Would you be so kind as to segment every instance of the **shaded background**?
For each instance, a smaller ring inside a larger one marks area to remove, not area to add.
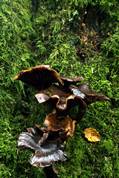
[[[34,90],[18,81],[14,81],[13,78],[20,70],[40,64],[49,64],[61,74],[64,76],[78,76],[82,75],[90,84],[92,88],[110,97],[111,103],[96,103],[91,105],[88,109],[84,117],[77,127],[75,136],[68,141],[66,148],[69,158],[67,162],[59,164],[55,166],[59,173],[59,178],[115,178],[119,177],[119,157],[118,153],[119,141],[119,58],[119,6],[117,0],[68,0],[13,0],[1,0],[0,3],[0,178],[32,178],[40,178],[44,177],[42,169],[31,167],[28,162],[31,152],[27,150],[21,150],[17,148],[17,141],[18,135],[28,127],[41,123],[47,112],[47,108],[38,104],[34,96],[35,92]],[[83,130],[87,127],[94,127],[101,133],[101,141],[97,144],[88,143],[83,137]]]

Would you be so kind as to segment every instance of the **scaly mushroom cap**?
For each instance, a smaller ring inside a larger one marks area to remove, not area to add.
[[[51,113],[47,115],[44,121],[44,125],[47,127],[48,131],[55,131],[64,130],[65,133],[67,133],[67,136],[73,136],[75,129],[75,127],[76,121],[71,118],[68,116],[57,116],[57,114]]]
[[[33,67],[26,70],[21,71],[18,75],[16,75],[14,79],[17,80],[21,80],[23,82],[33,86],[34,87],[39,90],[45,89],[54,83],[61,83],[59,84],[63,85],[63,82],[60,76],[55,70],[50,68],[50,66],[46,65],[38,65],[40,66]]]
[[[66,155],[63,151],[62,149],[63,147],[63,143],[66,137],[66,133],[60,130],[61,131],[53,132],[51,130],[51,132],[44,130],[46,129],[41,129],[37,127],[33,128],[29,128],[28,131],[29,132],[22,132],[19,137],[18,140],[18,146],[21,147],[29,148],[35,151],[35,152],[31,158],[30,157],[30,161],[31,165],[38,167],[46,167],[51,165],[55,162],[60,161],[65,161],[66,159]]]

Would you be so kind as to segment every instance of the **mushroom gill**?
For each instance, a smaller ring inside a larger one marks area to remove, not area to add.
[[[37,126],[33,128],[29,128],[27,132],[23,132],[19,135],[18,142],[18,147],[22,147],[31,149],[35,151],[35,153],[31,156],[30,160],[30,164],[37,167],[45,167],[49,166],[58,161],[65,161],[67,156],[66,155],[63,151],[63,145],[64,141],[66,138],[66,133],[60,130],[56,131],[49,131],[44,128],[40,128]]]

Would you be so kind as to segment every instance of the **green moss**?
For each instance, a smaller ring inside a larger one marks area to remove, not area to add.
[[[42,170],[30,166],[28,162],[31,152],[17,149],[17,139],[20,132],[36,123],[40,124],[47,111],[44,106],[40,106],[34,98],[35,91],[19,82],[14,81],[13,77],[22,69],[39,64],[49,64],[64,76],[77,76],[81,75],[85,77],[85,82],[89,82],[92,88],[109,96],[112,102],[108,103],[97,103],[93,104],[88,108],[87,112],[82,120],[78,125],[76,131],[75,136],[68,141],[65,147],[70,159],[65,163],[55,165],[59,171],[59,177],[64,178],[87,178],[92,177],[96,178],[109,177],[119,177],[118,153],[119,135],[118,129],[119,125],[119,111],[118,107],[119,103],[119,79],[118,75],[119,71],[119,34],[118,32],[119,8],[117,0],[109,1],[105,0],[97,1],[88,1],[77,0],[63,1],[65,0],[57,1],[48,0],[46,1],[40,1],[37,8],[33,7],[31,2],[27,0],[15,0],[13,1],[5,0],[0,2],[0,76],[0,163],[0,177],[24,178],[33,177],[43,177]],[[83,130],[87,127],[94,127],[101,133],[101,142],[97,144],[92,144],[86,141],[83,137]]]

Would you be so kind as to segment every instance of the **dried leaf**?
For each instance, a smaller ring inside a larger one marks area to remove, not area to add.
[[[86,137],[88,141],[93,142],[99,142],[100,140],[100,135],[98,131],[96,129],[92,128],[86,128],[84,131],[85,139]]]

